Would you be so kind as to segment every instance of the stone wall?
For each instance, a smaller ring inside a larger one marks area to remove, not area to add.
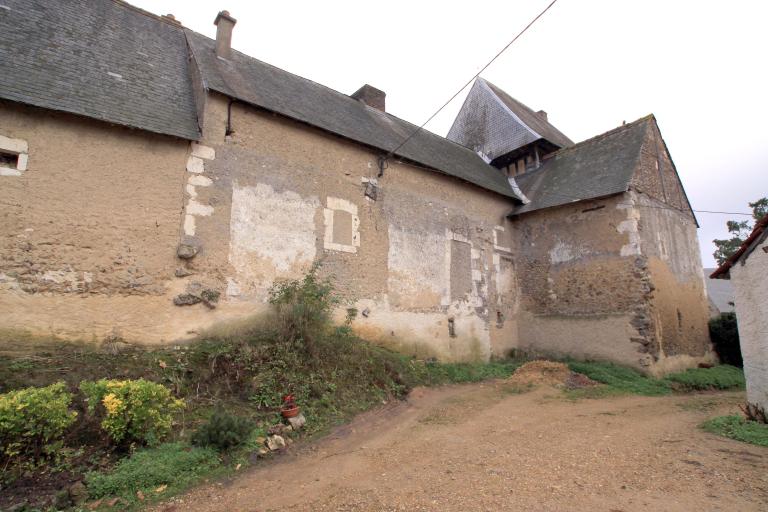
[[[529,351],[598,359],[608,359],[634,366],[646,367],[652,363],[644,334],[638,331],[638,314],[647,304],[648,287],[636,237],[627,228],[633,213],[627,206],[624,194],[613,197],[538,211],[520,217],[517,222],[519,283],[521,295],[519,325],[520,347]]]
[[[664,141],[656,123],[652,122],[644,140],[636,171],[632,179],[632,189],[680,210],[686,210],[690,208],[678,175]]]
[[[690,357],[708,359],[712,357],[707,324],[709,317],[709,308],[695,224],[692,215],[687,211],[680,211],[644,194],[630,192],[628,201],[634,203],[637,214],[637,231],[640,241],[640,248],[652,288],[651,299],[646,315],[648,320],[647,329],[655,341],[653,355],[664,364],[660,367],[670,371],[690,365]]]
[[[0,135],[26,142],[28,154],[25,170],[17,175],[0,175],[0,308],[0,328],[24,329],[42,333],[89,339],[107,334],[117,326],[157,341],[171,332],[162,332],[171,310],[166,294],[176,266],[175,249],[178,243],[184,167],[190,143],[177,139],[113,126],[80,117],[2,102],[0,106]]]
[[[521,313],[518,319],[520,347],[531,351],[617,361],[659,374],[713,359],[707,332],[707,303],[696,235],[696,227],[690,214],[671,209],[644,194],[631,191],[614,197],[539,211],[518,219]]]
[[[735,294],[735,304],[741,349],[747,386],[747,399],[750,403],[757,404],[768,412],[768,271],[768,238],[763,237],[746,259],[742,258],[741,262],[737,262],[730,270],[730,275],[733,282]]]
[[[300,277],[316,262],[321,262],[321,273],[331,277],[347,302],[338,315],[352,308],[358,312],[352,326],[362,335],[377,342],[426,357],[433,356],[448,360],[486,359],[492,354],[502,355],[515,344],[516,272],[510,258],[510,247],[497,245],[512,237],[505,216],[511,206],[509,200],[434,171],[391,160],[383,177],[378,177],[378,152],[240,103],[231,106],[232,135],[225,136],[228,99],[212,94],[207,100],[202,147],[210,148],[210,157],[192,165],[200,185],[187,192],[187,214],[192,210],[194,222],[185,223],[185,236],[202,249],[186,266],[191,275],[177,280],[187,286],[195,282],[220,291],[223,299],[217,311],[239,303],[260,311],[275,280]],[[201,315],[217,315],[201,305],[194,305]]]
[[[0,227],[0,327],[85,339],[98,339],[115,332],[136,343],[167,343],[191,338],[208,328],[264,313],[270,287],[278,280],[300,277],[319,261],[322,275],[331,277],[346,303],[335,313],[339,321],[350,311],[356,313],[352,326],[362,337],[409,353],[446,360],[485,360],[517,349],[613,360],[655,371],[674,356],[687,365],[708,354],[701,337],[706,324],[698,308],[704,289],[692,218],[640,191],[538,211],[509,222],[510,200],[439,172],[392,159],[382,177],[376,164],[381,152],[244,104],[213,94],[201,98],[198,106],[205,122],[202,141],[193,143],[7,103],[0,104],[0,144],[17,149],[18,159],[4,157],[1,167],[15,164],[0,176],[3,223]],[[639,184],[652,191],[653,174]]]

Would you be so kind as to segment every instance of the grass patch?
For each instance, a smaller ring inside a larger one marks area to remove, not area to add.
[[[701,368],[689,369],[685,371],[668,375],[665,379],[669,382],[677,389],[684,391],[741,389],[745,389],[745,379],[742,369],[728,365],[721,365],[711,368]]]
[[[135,504],[141,501],[139,492],[147,499],[168,495],[196,481],[220,465],[219,457],[215,450],[208,448],[193,447],[180,443],[168,443],[155,448],[143,449],[120,461],[109,473],[91,472],[86,477],[86,482],[90,496],[94,498],[119,497],[125,505]]]
[[[728,365],[721,365],[710,368],[697,368],[671,374],[659,379],[651,377],[631,368],[607,362],[593,362],[567,361],[568,366],[571,370],[585,375],[604,385],[595,387],[574,390],[567,393],[570,398],[600,398],[625,394],[634,394],[644,396],[660,396],[667,395],[675,391],[684,392],[715,390],[744,389],[745,383],[743,372],[740,368]]]
[[[586,397],[601,397],[622,394],[634,394],[646,396],[660,396],[670,394],[673,388],[667,381],[649,377],[634,369],[607,362],[589,362],[569,361],[567,364],[572,371],[583,374],[592,379],[605,385],[589,389],[575,390],[570,394],[580,394]]]
[[[423,362],[414,360],[411,365],[411,376],[413,384],[430,386],[453,383],[468,383],[509,377],[522,363],[518,361],[494,361],[487,363],[450,363],[444,364],[429,362]]]
[[[703,430],[729,438],[740,441],[761,446],[768,447],[768,424],[759,423],[754,421],[749,421],[739,416],[731,415],[729,416],[723,416],[714,418],[703,423],[701,426]]]

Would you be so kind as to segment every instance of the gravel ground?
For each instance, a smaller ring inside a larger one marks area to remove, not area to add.
[[[228,481],[204,486],[157,508],[164,511],[434,511],[489,511],[512,510],[539,511],[748,511],[768,510],[768,450],[701,432],[696,426],[709,417],[734,412],[745,397],[740,392],[664,397],[626,397],[571,401],[551,387],[517,395],[505,382],[415,390],[406,403],[392,403],[363,415],[316,443],[299,448]]]

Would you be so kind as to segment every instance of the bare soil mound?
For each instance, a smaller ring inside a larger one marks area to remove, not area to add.
[[[561,388],[574,389],[597,385],[598,383],[584,375],[571,371],[566,364],[562,363],[543,360],[537,360],[525,364],[518,368],[508,380],[514,384],[527,386],[534,385],[547,385]]]

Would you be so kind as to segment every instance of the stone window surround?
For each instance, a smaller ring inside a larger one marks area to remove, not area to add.
[[[326,207],[323,211],[325,227],[324,240],[324,249],[352,253],[356,253],[360,243],[358,208],[355,204],[344,199],[328,196],[326,200]],[[351,235],[352,245],[347,245],[334,242],[334,211],[343,211],[349,213],[352,217],[352,221],[351,225],[352,231]]]
[[[201,216],[206,217],[211,216],[215,210],[212,206],[203,204],[197,201],[197,192],[196,187],[208,187],[214,182],[208,177],[204,175],[205,171],[205,160],[215,160],[215,150],[210,147],[202,145],[194,141],[190,145],[191,152],[188,158],[186,168],[187,172],[190,173],[185,188],[188,198],[185,207],[185,214],[183,224],[183,230],[185,235],[190,236],[196,236],[196,218]]]
[[[18,156],[16,168],[0,166],[0,176],[21,176],[24,171],[26,171],[28,163],[28,145],[27,141],[20,139],[15,139],[0,135],[0,152],[13,154]]]

